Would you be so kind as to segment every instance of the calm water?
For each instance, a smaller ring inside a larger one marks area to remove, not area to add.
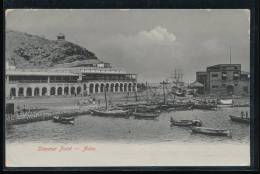
[[[162,113],[156,120],[137,120],[133,118],[126,119],[122,118],[107,118],[88,115],[76,117],[74,125],[68,125],[56,123],[49,121],[36,122],[27,124],[18,125],[14,125],[6,131],[6,136],[7,142],[55,142],[66,143],[104,141],[109,141],[138,142],[157,142],[170,141],[193,142],[230,142],[249,143],[250,135],[249,125],[229,121],[229,114],[239,115],[242,110],[248,110],[248,108],[222,108],[215,111],[204,111],[200,110],[186,111],[179,111],[166,113]],[[232,129],[232,138],[224,137],[215,137],[197,134],[191,134],[190,128],[176,127],[170,127],[170,117],[177,119],[200,119],[205,127]]]

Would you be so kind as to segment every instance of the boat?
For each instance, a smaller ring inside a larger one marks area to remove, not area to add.
[[[250,122],[250,118],[248,117],[235,116],[229,115],[229,116],[231,120],[231,121],[243,123],[249,124]]]
[[[218,103],[218,107],[222,108],[229,107],[233,107],[233,103],[234,105],[233,100],[234,99],[219,99],[217,103]]]
[[[155,105],[150,105],[152,106],[139,106],[131,110],[134,112],[147,113],[151,113],[160,112],[159,108],[158,110],[159,107]]]
[[[171,120],[170,121],[172,125],[177,126],[181,126],[186,127],[191,126],[195,126],[199,127],[203,125],[202,124],[201,120],[174,120],[171,116]]]
[[[231,130],[221,129],[217,129],[205,127],[191,127],[192,132],[194,133],[198,133],[207,135],[220,136],[230,136],[231,138]]]
[[[175,91],[174,94],[179,97],[185,97],[185,92],[181,92]]]
[[[129,113],[128,111],[116,109],[112,110],[104,110],[92,109],[90,110],[92,114],[92,115],[103,116],[118,117],[129,117]]]
[[[184,111],[193,109],[193,106],[191,105],[180,105],[178,106],[177,106],[166,109],[168,112],[173,111]]]
[[[249,107],[251,105],[247,104],[233,104],[232,107]]]
[[[54,116],[53,119],[54,123],[55,122],[66,124],[74,124],[74,117],[66,117],[58,116]]]
[[[107,89],[104,90],[105,100],[105,108],[95,109],[91,109],[90,111],[92,115],[108,117],[120,117],[129,118],[130,114],[129,115],[129,110],[124,110],[119,108],[121,107],[116,106],[116,108],[112,108],[108,109],[107,96]]]
[[[217,109],[217,105],[208,103],[197,103],[193,105],[193,109],[197,109],[208,110],[216,110]]]
[[[154,119],[158,117],[159,117],[160,114],[158,113],[145,113],[133,112],[133,115],[135,119]]]
[[[233,105],[233,99],[219,99],[218,104],[223,105]]]

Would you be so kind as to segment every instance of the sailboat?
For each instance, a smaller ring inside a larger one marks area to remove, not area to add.
[[[104,110],[104,108],[100,109],[91,109],[90,112],[91,110],[92,115],[112,117],[120,117],[129,118],[130,114],[129,116],[129,112],[128,110],[114,109],[108,109],[107,101],[107,97],[106,92],[107,90],[106,87],[104,91],[105,95],[105,101],[106,105]]]

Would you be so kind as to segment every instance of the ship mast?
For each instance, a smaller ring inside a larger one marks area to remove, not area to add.
[[[229,47],[229,51],[230,57],[229,55],[230,59],[230,65],[231,63],[231,47]]]
[[[106,90],[107,92],[107,87],[105,85],[105,92],[104,93],[105,97],[105,101],[106,105],[105,104],[106,107],[106,111],[108,109],[107,102],[107,95]]]

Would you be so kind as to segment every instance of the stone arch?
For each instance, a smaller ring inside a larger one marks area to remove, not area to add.
[[[26,96],[32,96],[32,88],[30,87],[28,87],[26,91]]]
[[[124,90],[126,93],[127,89],[127,83],[125,83],[124,86]]]
[[[118,92],[119,88],[119,84],[117,82],[115,85],[115,92]]]
[[[69,94],[69,87],[65,87],[64,90],[64,94],[67,95]]]
[[[55,87],[51,87],[50,91],[50,95],[55,95],[56,93],[56,88]]]
[[[109,83],[107,83],[106,86],[106,91],[109,91]]]
[[[47,94],[47,89],[48,88],[44,87],[42,89],[42,96],[48,95]]]
[[[79,87],[81,86],[77,87],[77,94],[81,94],[81,87]]]
[[[99,90],[99,84],[97,82],[95,85],[95,93],[98,93],[99,92],[98,88]]]
[[[130,82],[128,85],[128,91],[131,92],[132,90],[132,84]]]
[[[104,87],[106,86],[102,83],[101,82],[100,88],[100,92],[104,92]]]
[[[37,86],[34,90],[34,96],[39,96],[40,95],[40,91],[38,87]]]
[[[123,83],[120,83],[120,92],[123,92]]]
[[[137,84],[135,82],[133,85],[133,89],[131,90],[136,91]]]
[[[75,87],[71,87],[70,91],[71,95],[75,95]]]
[[[110,86],[110,91],[113,92],[114,92],[114,83],[111,83]]]
[[[20,87],[18,90],[18,96],[24,96],[24,88]]]
[[[58,87],[57,91],[57,95],[62,95],[62,87]]]
[[[94,92],[94,84],[91,83],[89,87],[89,92],[92,93]]]
[[[10,91],[10,97],[16,96],[16,88],[11,88]]]
[[[83,86],[83,87],[84,92],[87,88],[87,85],[85,83]]]

